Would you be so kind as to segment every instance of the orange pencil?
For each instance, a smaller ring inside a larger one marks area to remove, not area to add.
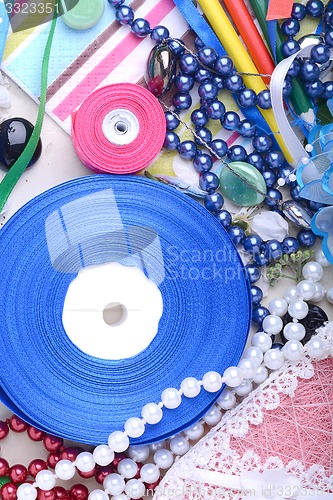
[[[245,4],[244,0],[224,0],[224,3],[235,25],[241,36],[254,63],[257,68],[259,73],[264,74],[272,74],[275,67],[273,60],[256,26]],[[265,83],[269,83],[270,79],[266,77],[262,77]]]

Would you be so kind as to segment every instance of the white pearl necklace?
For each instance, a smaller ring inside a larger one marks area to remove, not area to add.
[[[72,479],[76,470],[89,473],[96,465],[107,466],[113,461],[115,452],[121,453],[127,450],[130,458],[122,459],[118,466],[118,473],[111,473],[103,480],[103,489],[92,490],[87,500],[108,500],[110,494],[114,500],[138,499],[145,495],[146,488],[144,483],[153,484],[160,478],[160,469],[169,469],[174,461],[174,455],[179,456],[183,455],[190,449],[190,441],[195,441],[201,438],[204,432],[204,423],[212,426],[217,424],[222,416],[221,410],[227,411],[236,405],[236,396],[245,397],[252,391],[253,383],[260,384],[266,380],[270,370],[278,370],[286,360],[297,362],[303,356],[305,347],[301,343],[306,333],[304,326],[297,321],[306,317],[309,309],[306,301],[319,302],[325,295],[324,287],[319,282],[324,272],[323,267],[329,265],[321,251],[316,253],[316,261],[305,263],[302,272],[304,279],[294,287],[289,288],[285,293],[283,298],[279,297],[271,300],[269,304],[270,315],[265,318],[262,325],[264,331],[253,334],[251,346],[246,349],[238,365],[229,367],[224,371],[223,376],[214,371],[206,372],[201,380],[191,377],[184,378],[179,389],[169,388],[163,390],[160,403],[148,403],[142,408],[141,417],[131,417],[125,422],[124,431],[115,431],[110,434],[107,444],[98,445],[92,453],[86,451],[79,454],[74,462],[63,458],[56,464],[55,471],[43,470],[36,475],[35,484],[25,483],[19,486],[16,497],[20,500],[34,500],[37,496],[37,487],[43,490],[50,490],[55,486],[57,478],[64,480]],[[170,450],[164,448],[165,442],[158,443],[151,445],[129,446],[129,438],[138,438],[145,432],[145,424],[157,424],[163,417],[163,408],[174,409],[180,406],[183,397],[194,398],[199,394],[202,388],[211,393],[218,392],[225,383],[226,387],[214,405],[199,422],[193,425],[182,433],[169,439]],[[310,358],[319,359],[326,356],[328,348],[333,356],[333,343],[328,347],[322,339],[313,338],[305,345]],[[272,349],[272,335],[280,334],[282,330],[287,341],[282,349]],[[136,461],[145,462],[152,451],[154,463],[147,463],[141,467],[139,480],[134,478],[138,470]],[[282,317],[288,312],[293,319],[283,328]],[[327,299],[333,303],[333,286],[326,293]]]

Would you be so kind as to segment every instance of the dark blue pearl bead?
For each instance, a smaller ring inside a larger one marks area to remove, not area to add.
[[[237,130],[242,137],[252,137],[255,135],[256,131],[256,125],[251,122],[248,120],[244,120],[240,122],[238,127]]]
[[[194,80],[199,84],[212,78],[212,73],[208,70],[204,68],[200,68],[195,72],[194,76]]]
[[[262,109],[270,109],[272,106],[270,92],[269,90],[264,90],[260,92],[257,97],[257,105]]]
[[[230,147],[228,152],[228,156],[232,162],[235,161],[245,161],[247,156],[247,152],[245,148],[243,146],[239,145],[235,145]]]
[[[292,55],[300,50],[300,46],[298,42],[295,40],[290,38],[284,42],[283,43],[281,47],[282,54],[284,58],[286,58]]]
[[[121,5],[120,7],[116,9],[116,11],[115,16],[119,23],[123,25],[127,25],[125,24],[131,25],[134,19],[134,12],[132,8],[125,5]]]
[[[195,170],[200,173],[209,171],[212,167],[213,162],[211,156],[207,154],[198,151],[198,152],[193,160],[193,165]]]
[[[295,59],[290,66],[289,71],[288,69],[287,75],[288,77],[293,78],[298,76],[300,72],[300,63]]]
[[[305,6],[297,2],[296,1],[293,5],[291,15],[292,18],[297,20],[300,21],[304,19],[306,15],[306,10]]]
[[[315,212],[327,205],[322,203],[313,201],[312,200],[308,200],[307,203],[309,209]]]
[[[255,234],[251,234],[245,238],[243,243],[243,247],[245,251],[253,255],[260,252],[261,246],[263,242],[261,237],[259,235]]]
[[[325,12],[324,19],[324,23],[330,27],[333,27],[333,12],[331,11],[327,11],[329,12]]]
[[[254,260],[259,267],[263,267],[268,265],[270,261],[268,256],[263,245],[261,249],[260,253],[258,253],[254,254]]]
[[[209,67],[213,67],[218,56],[217,55],[216,51],[211,47],[206,46],[206,47],[201,48],[198,53],[198,56],[200,60],[204,65]]]
[[[333,47],[333,30],[331,29],[325,32],[324,38],[325,42],[329,47]]]
[[[291,197],[296,201],[302,201],[303,199],[299,194],[301,187],[298,185],[294,185],[296,186],[291,187],[290,192]]]
[[[176,89],[178,92],[187,93],[193,88],[194,84],[194,78],[189,75],[183,74],[181,75],[177,75],[174,80],[174,85]]]
[[[238,93],[238,97],[237,97],[239,105],[243,107],[247,108],[251,107],[255,105],[257,100],[257,96],[255,92],[251,89],[246,88],[242,90]]]
[[[290,175],[294,173],[294,169],[291,166],[287,165],[286,165],[279,170],[278,174],[279,178],[281,178],[285,180],[285,184],[288,185],[296,185],[297,183],[297,181],[291,181],[289,178]]]
[[[124,2],[126,0],[108,0],[108,3],[113,6],[117,8],[117,7],[121,6]]]
[[[297,238],[289,236],[288,236],[283,240],[282,245],[283,251],[284,253],[289,255],[298,251],[299,247],[300,246],[298,241]]]
[[[282,23],[280,28],[283,35],[287,37],[294,37],[300,30],[300,25],[298,21],[298,20],[291,18],[286,20]]]
[[[239,226],[231,226],[227,231],[231,239],[236,246],[240,244],[244,241],[245,237],[245,231]]]
[[[284,98],[286,98],[290,96],[292,92],[292,85],[291,78],[287,77],[286,77],[283,83],[282,88],[282,94]]]
[[[252,285],[250,291],[251,291],[252,305],[254,307],[260,304],[261,301],[263,297],[263,293],[261,289],[258,287],[254,285]]]
[[[261,155],[258,153],[254,151],[248,155],[246,161],[257,168],[261,173],[264,169],[264,161]]]
[[[233,70],[234,67],[233,62],[231,58],[227,56],[222,56],[222,57],[216,60],[214,67],[215,70],[219,75],[224,77],[231,74]]]
[[[318,79],[319,77],[319,68],[316,63],[313,62],[309,60],[304,62],[301,66],[300,77],[306,82],[310,82]]]
[[[216,75],[216,76],[213,77],[212,80],[215,84],[217,86],[218,90],[222,90],[224,87],[224,81],[222,77]]]
[[[276,260],[281,258],[283,254],[283,250],[282,245],[278,240],[273,239],[266,242],[266,247],[265,252],[269,260]]]
[[[271,349],[276,349],[281,350],[283,348],[284,344],[276,342],[272,344]]]
[[[150,35],[153,40],[157,43],[161,43],[165,40],[169,38],[170,34],[168,29],[165,27],[161,25],[155,26],[152,30]]]
[[[211,172],[202,172],[199,177],[199,187],[210,194],[214,192],[218,189],[219,185],[219,178],[215,173]]]
[[[279,151],[268,151],[264,156],[265,165],[269,168],[272,169],[280,169],[282,166],[285,160],[284,155]]]
[[[139,38],[143,38],[148,35],[151,31],[151,29],[148,21],[142,18],[137,18],[132,22],[131,27],[132,32]]]
[[[322,82],[318,79],[318,80],[307,82],[304,84],[304,88],[307,95],[312,98],[316,98],[321,96],[324,90],[324,86]]]
[[[174,95],[173,100],[173,104],[177,110],[181,110],[188,109],[191,107],[192,103],[192,98],[190,94],[186,93],[178,93]]]
[[[216,216],[219,221],[225,229],[228,229],[231,225],[232,221],[232,217],[230,213],[226,210],[221,210]]]
[[[204,199],[204,203],[206,208],[210,211],[214,213],[218,213],[221,209],[223,207],[224,199],[222,195],[218,192],[211,194],[207,194]]]
[[[193,159],[197,153],[197,147],[195,143],[195,142],[188,140],[180,143],[177,149],[181,157],[186,160],[193,160]]]
[[[198,88],[198,94],[201,98],[209,100],[214,99],[215,99],[218,93],[218,89],[214,83],[210,81],[206,81],[202,83],[201,83]]]
[[[234,75],[227,76],[224,81],[224,85],[227,90],[237,93],[238,92],[244,88],[244,84],[242,76],[237,74],[232,74]]]
[[[199,127],[196,129],[196,133],[199,137],[200,138],[196,137],[194,139],[197,144],[201,146],[205,146],[212,141],[212,134],[210,130],[208,128],[204,127]]]
[[[163,145],[163,147],[164,147],[170,150],[176,150],[178,147],[180,143],[180,141],[179,136],[175,133],[171,131],[167,131]]]
[[[280,191],[274,188],[269,188],[267,191],[267,195],[264,201],[264,203],[270,207],[274,207],[277,206],[277,202],[281,200],[282,200],[282,195]]]
[[[313,61],[314,61],[319,64],[321,64],[325,63],[329,60],[330,56],[330,51],[329,47],[323,44],[319,44],[311,48],[311,50],[310,55]]]
[[[180,58],[179,63],[180,68],[184,73],[192,75],[198,70],[199,66],[198,62],[195,57],[188,53],[184,53]]]
[[[207,114],[209,118],[214,120],[223,118],[223,117],[225,113],[225,107],[223,103],[217,99],[215,99],[208,104],[206,108]]]
[[[307,229],[302,229],[297,233],[297,238],[301,246],[305,247],[309,247],[313,246],[316,240],[316,236],[315,235],[311,230]]]
[[[179,119],[175,116],[169,111],[166,111],[165,113],[166,125],[167,130],[173,130],[178,127],[178,126],[180,123]]]
[[[185,51],[185,49],[181,43],[177,39],[173,39],[168,41],[168,45],[170,49],[171,49],[173,54],[177,59],[181,57],[184,53]]]
[[[333,96],[333,82],[331,81],[326,81],[328,82],[324,82],[323,87],[324,85],[323,91],[321,95],[322,98],[326,100],[329,99],[331,99]]]
[[[239,116],[236,112],[232,111],[227,111],[229,112],[226,112],[222,120],[221,121],[221,125],[227,130],[237,130],[238,127],[240,123],[240,120]]]
[[[261,271],[259,267],[255,264],[251,263],[245,266],[248,278],[251,284],[253,284],[259,280],[261,276]]]
[[[35,127],[27,120],[23,118],[15,117],[17,118],[11,118],[4,121],[0,124],[0,163],[4,168],[5,170],[9,170],[21,155],[29,141]],[[42,150],[42,144],[40,138],[28,166],[33,165],[40,157]]]
[[[199,50],[204,47],[205,47],[205,46],[204,42],[200,39],[201,38],[197,36],[195,39],[194,43],[197,50]]]
[[[263,134],[264,135],[259,135],[254,138],[252,142],[254,149],[259,152],[265,152],[269,150],[272,146],[272,142],[271,138],[267,135]]]
[[[226,142],[224,140],[220,139],[214,139],[210,144],[211,149],[221,158],[225,156],[226,155],[228,151],[228,147]]]
[[[208,118],[209,119],[205,108],[201,107],[201,108],[194,110],[191,114],[191,120],[193,124],[197,127],[203,126],[208,122]]]
[[[266,185],[268,188],[273,187],[277,180],[277,176],[274,171],[270,170],[265,170],[267,171],[263,171],[262,174],[264,178]]]
[[[320,17],[323,11],[324,5],[322,1],[320,0],[309,0],[306,4],[306,8],[307,14],[308,14],[313,17],[316,18]]]
[[[269,310],[266,307],[259,305],[257,307],[253,308],[252,315],[252,322],[258,325],[261,325],[265,317],[269,315],[270,314]]]

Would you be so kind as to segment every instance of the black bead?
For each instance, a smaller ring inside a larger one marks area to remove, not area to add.
[[[309,311],[306,317],[298,321],[305,327],[306,333],[304,338],[300,342],[304,345],[316,334],[316,330],[321,327],[324,323],[328,321],[328,318],[325,312],[318,305],[312,304],[308,304],[309,308]],[[292,322],[292,317],[287,313],[282,318],[284,327],[288,323]],[[287,341],[282,332],[280,333],[281,341],[285,344]]]
[[[16,117],[6,120],[0,124],[0,165],[7,170],[9,170],[23,152],[30,138],[34,128],[32,124],[25,119]],[[29,166],[36,162],[40,156],[42,149],[41,140],[39,139],[35,152],[28,166]]]

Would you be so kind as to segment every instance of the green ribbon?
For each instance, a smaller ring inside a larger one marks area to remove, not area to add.
[[[41,80],[40,101],[36,123],[30,138],[24,150],[5,176],[0,184],[0,212],[1,212],[7,200],[18,181],[28,165],[35,151],[40,137],[45,111],[47,91],[48,70],[53,37],[56,25],[57,14],[56,1],[55,4],[52,21],[43,55],[41,75]]]

